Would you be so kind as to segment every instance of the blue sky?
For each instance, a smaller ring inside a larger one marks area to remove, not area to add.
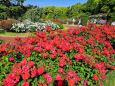
[[[82,3],[86,2],[88,0],[26,0],[24,4],[24,5],[28,5],[29,4],[38,6],[42,7],[47,6],[70,6],[74,4],[79,2]]]

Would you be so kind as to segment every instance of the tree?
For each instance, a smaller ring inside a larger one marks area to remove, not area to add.
[[[83,11],[86,11],[84,10],[85,6],[83,6],[83,4],[78,3],[70,7],[68,7],[68,9],[67,14],[69,18],[76,18],[81,16],[85,14]]]
[[[10,6],[11,4],[11,0],[0,0],[0,4],[3,5]]]
[[[17,1],[17,5],[24,5],[22,4],[26,1],[24,0],[15,0]]]
[[[110,10],[109,6],[104,5],[100,10],[101,12],[108,13]]]
[[[42,16],[42,8],[36,7],[38,8],[33,8],[28,10],[23,17],[24,19],[28,19],[34,22],[38,21]]]

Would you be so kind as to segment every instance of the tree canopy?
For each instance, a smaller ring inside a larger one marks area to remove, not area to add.
[[[81,16],[96,14],[103,13],[108,15],[109,16],[113,17],[115,12],[115,0],[87,0],[87,2],[82,4],[80,3],[78,3],[68,7],[61,7],[53,6],[43,7],[39,8],[41,7],[31,5],[25,6],[22,4],[27,0],[0,0],[0,19],[3,19],[8,17],[12,18],[16,18],[17,19],[23,16],[30,15],[31,13],[33,14],[34,12],[36,17],[37,15],[37,18],[48,19],[62,19],[73,18],[77,18]]]

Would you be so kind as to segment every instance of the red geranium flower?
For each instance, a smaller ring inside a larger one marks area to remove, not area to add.
[[[24,82],[23,81],[22,86],[29,86],[29,83],[28,82]]]
[[[46,73],[45,75],[44,73],[44,78],[46,79],[48,83],[52,82],[52,77],[48,74],[50,73]]]
[[[76,59],[78,61],[83,59],[81,54],[75,54],[74,56]]]
[[[64,73],[64,69],[62,68],[58,68],[58,72],[60,73]]]
[[[56,76],[56,80],[63,80],[61,76],[58,74]]]
[[[44,73],[44,68],[42,66],[37,69],[37,74],[40,75]]]
[[[99,79],[100,78],[96,75],[98,74],[94,74],[92,80],[98,81]]]
[[[30,75],[27,71],[27,73],[22,74],[22,78],[25,80],[27,80],[30,76]]]

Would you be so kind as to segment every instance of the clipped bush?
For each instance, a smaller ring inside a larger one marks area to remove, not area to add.
[[[5,30],[8,31],[9,31],[12,26],[12,24],[18,22],[14,19],[6,19],[8,20],[4,20],[0,21],[0,27]]]

